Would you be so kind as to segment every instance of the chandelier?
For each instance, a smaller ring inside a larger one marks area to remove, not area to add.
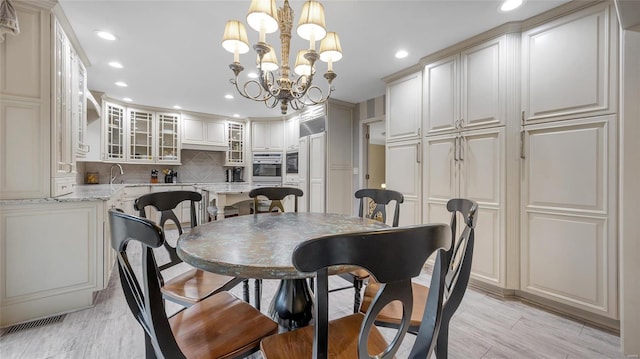
[[[251,28],[259,32],[259,41],[252,46],[257,54],[256,64],[259,74],[257,78],[240,85],[237,77],[244,69],[239,60],[239,55],[249,52],[249,45],[244,24],[237,20],[229,20],[226,24],[222,44],[223,48],[234,54],[234,62],[229,66],[236,77],[230,80],[241,96],[252,100],[264,102],[268,108],[273,108],[280,104],[281,114],[286,114],[289,107],[295,110],[300,110],[306,106],[319,104],[327,101],[334,90],[331,82],[338,76],[333,70],[333,63],[343,58],[338,33],[326,31],[323,5],[316,1],[308,1],[304,3],[296,31],[301,38],[309,41],[309,49],[298,51],[294,67],[295,76],[290,77],[289,59],[291,35],[294,14],[287,0],[284,1],[283,7],[276,9],[275,0],[252,0],[247,17],[247,22]],[[329,63],[324,77],[329,84],[325,92],[313,82],[318,60]],[[274,48],[266,41],[266,34],[275,32],[280,30],[281,54],[281,66],[279,66]],[[321,41],[319,52],[315,49],[316,41]]]

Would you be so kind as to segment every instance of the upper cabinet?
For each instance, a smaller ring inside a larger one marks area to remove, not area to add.
[[[286,150],[295,150],[299,148],[300,128],[300,116],[296,116],[291,118],[286,121],[286,125],[285,142]]]
[[[387,132],[386,138],[387,142],[402,140],[420,139],[421,114],[422,104],[421,100],[422,78],[422,72],[417,72],[392,82],[388,84],[386,97],[387,105],[387,116],[386,120]]]
[[[501,36],[425,66],[424,75],[424,113],[427,135],[450,132],[465,129],[502,125],[505,123],[505,107],[506,73],[505,67],[506,37]]]
[[[252,129],[251,133],[252,143],[252,151],[282,151],[284,146],[284,124],[282,120],[273,120],[271,121],[256,121],[252,122]]]
[[[227,151],[228,145],[228,139],[226,133],[227,124],[225,120],[214,118],[207,118],[203,116],[194,116],[183,113],[182,122],[182,149],[209,150]]]
[[[617,85],[617,64],[614,57],[617,52],[617,24],[607,2],[561,18],[522,33],[522,98],[523,120],[530,123],[590,116],[615,112]]]
[[[245,166],[245,150],[244,146],[245,138],[245,123],[228,121],[227,124],[228,148],[226,153],[225,166]]]
[[[105,146],[102,160],[112,162],[153,163],[180,164],[180,151],[181,147],[180,138],[181,114],[149,111],[145,109],[133,108],[126,108],[120,105],[105,101],[103,108],[105,112],[103,116],[104,124],[104,140]]]
[[[50,196],[51,182],[51,149],[52,87],[51,76],[52,70],[51,57],[53,56],[51,2],[14,2],[21,30],[18,36],[7,34],[0,44],[0,151],[2,174],[0,181],[0,199],[44,198]]]

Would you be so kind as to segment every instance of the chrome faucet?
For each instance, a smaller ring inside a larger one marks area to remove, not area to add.
[[[121,175],[123,175],[124,174],[123,169],[121,165],[117,163],[114,164],[110,166],[110,179],[109,183],[112,184],[114,182],[118,175],[118,173],[117,172],[114,176],[113,171],[114,167],[116,166],[119,168],[120,174]],[[123,179],[122,181],[121,179],[121,183],[124,183]]]

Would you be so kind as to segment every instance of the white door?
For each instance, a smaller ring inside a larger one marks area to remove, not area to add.
[[[616,119],[614,115],[567,121],[529,126],[526,132],[524,170],[524,178],[521,197],[521,252],[522,256],[521,289],[526,292],[612,318],[617,318],[617,256],[616,175],[617,171],[616,148]]]
[[[309,212],[325,213],[326,171],[326,132],[320,133],[309,136]]]
[[[387,130],[387,141],[418,139],[420,138],[420,128],[422,120],[421,116],[422,92],[422,72],[417,72],[395,81],[388,85],[387,90],[387,116],[386,120]]]
[[[459,109],[459,80],[458,76],[459,60],[459,55],[455,55],[425,66],[424,72],[425,76],[424,85],[425,97],[424,101],[425,121],[427,130],[427,134],[436,134],[444,132],[450,132],[456,130],[460,118]]]
[[[421,223],[420,205],[421,187],[421,153],[419,141],[403,141],[405,142],[387,143],[386,154],[386,171],[385,176],[387,189],[394,190],[400,192],[404,195],[404,202],[400,208],[399,226],[417,224]]]
[[[252,140],[251,144],[253,151],[262,151],[267,150],[269,138],[269,124],[266,122],[253,122],[252,127],[251,136]]]

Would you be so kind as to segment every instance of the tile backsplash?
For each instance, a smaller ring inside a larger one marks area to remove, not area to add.
[[[120,183],[121,179],[126,183],[146,183],[150,182],[151,170],[158,169],[158,174],[159,182],[164,182],[164,178],[163,169],[171,169],[178,172],[178,182],[187,183],[212,183],[225,181],[224,165],[225,157],[225,153],[216,151],[182,150],[181,155],[181,165],[149,164],[138,164],[120,163],[123,169],[124,175],[118,175],[115,183]],[[91,162],[77,162],[77,168],[78,174],[77,183],[82,184],[86,183],[86,172],[98,172],[99,176],[99,183],[109,183],[110,169],[113,163]],[[114,168],[113,173],[119,173],[118,169]]]

